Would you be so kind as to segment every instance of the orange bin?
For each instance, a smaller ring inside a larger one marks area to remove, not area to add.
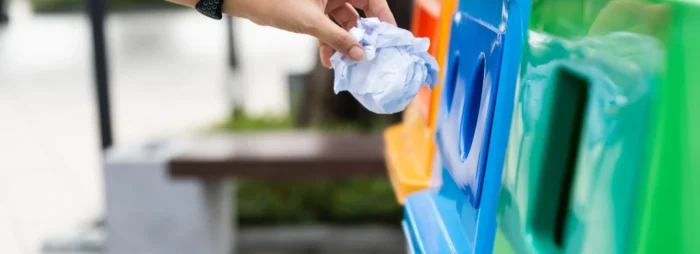
[[[429,120],[429,127],[431,135],[431,142],[429,148],[429,159],[430,161],[428,167],[430,168],[432,162],[432,158],[435,152],[435,146],[433,142],[432,137],[436,127],[439,104],[443,78],[445,74],[444,71],[446,68],[446,59],[448,55],[448,51],[450,32],[453,16],[458,4],[458,0],[446,0],[442,2],[441,11],[442,15],[440,16],[438,33],[437,37],[440,38],[436,44],[437,45],[436,58],[441,67],[439,71],[440,82],[432,90],[430,105]]]
[[[433,139],[438,101],[440,83],[433,90],[423,87],[414,100],[403,113],[403,119],[402,123],[391,126],[384,132],[386,160],[389,176],[399,203],[402,204],[406,196],[414,192],[428,187],[430,180],[432,159],[435,147]],[[447,45],[452,16],[457,6],[457,0],[415,0],[411,29],[415,37],[429,37],[432,41],[428,52],[437,58],[440,67],[440,78],[442,76],[447,49]]]

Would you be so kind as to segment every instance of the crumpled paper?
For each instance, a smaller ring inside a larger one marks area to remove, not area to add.
[[[330,59],[335,72],[334,89],[336,94],[342,91],[349,91],[366,109],[379,114],[390,114],[403,111],[415,96],[423,85],[433,88],[437,83],[439,66],[436,59],[427,52],[431,41],[427,38],[414,38],[411,32],[387,23],[380,22],[377,18],[360,18],[357,26],[348,31],[364,47],[366,59],[356,62],[337,52]]]

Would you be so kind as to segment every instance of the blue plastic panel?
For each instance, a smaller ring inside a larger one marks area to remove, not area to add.
[[[484,174],[487,164],[487,159],[492,157],[489,151],[493,150],[495,163],[503,160],[513,106],[513,99],[524,37],[530,5],[530,1],[470,1],[466,3],[462,1],[455,15],[451,37],[447,68],[436,133],[437,150],[442,158],[444,168],[448,170],[454,181],[474,208],[479,208],[484,184],[499,184],[500,180],[496,179],[489,183],[484,183]],[[472,16],[468,13],[478,13],[481,19]],[[492,17],[493,13],[499,14],[498,19]],[[497,23],[491,24],[484,22],[490,20]],[[506,31],[510,33],[512,38],[508,39]],[[490,144],[496,144],[494,148],[490,150]],[[492,126],[497,130],[492,135]],[[504,82],[499,82],[502,77]],[[498,124],[493,125],[495,120]]]
[[[433,171],[439,181],[429,190],[418,192],[407,197],[405,207],[407,229],[411,232],[415,253],[490,253],[493,249],[496,232],[496,209],[501,181],[501,177],[513,108],[515,89],[531,3],[530,1],[491,1],[485,0],[460,3],[460,9],[455,13],[452,28],[445,84],[438,114],[438,125],[436,129],[436,154]]]
[[[505,0],[463,0],[458,3],[457,11],[466,14],[483,23],[498,28],[502,24],[506,24],[508,17],[507,15],[502,15],[507,11],[511,11],[504,9],[509,7],[512,3],[517,1]],[[528,24],[528,20],[523,24]]]
[[[471,253],[473,244],[464,240],[466,237],[460,225],[460,219],[458,215],[458,207],[464,204],[459,204],[458,201],[452,200],[433,192],[429,190],[423,190],[412,194],[407,197],[404,206],[404,213],[407,231],[407,236],[410,240],[412,253],[429,254],[456,253]]]
[[[464,13],[456,12],[453,22],[448,60],[450,64],[447,68],[447,74],[443,98],[444,110],[439,111],[446,116],[441,118],[436,133],[438,150],[442,158],[443,165],[450,173],[455,182],[464,193],[474,208],[478,208],[481,194],[481,188],[487,153],[498,84],[501,61],[503,38],[503,33],[488,25],[480,22]]]
[[[420,242],[415,239],[414,236],[414,232],[405,219],[401,222],[402,227],[407,243],[407,248],[409,253],[422,253],[423,248],[419,247]],[[416,250],[420,250],[422,252],[420,252]]]

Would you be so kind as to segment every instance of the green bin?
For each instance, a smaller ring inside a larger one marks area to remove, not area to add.
[[[516,253],[700,253],[700,241],[694,239],[700,232],[700,53],[694,47],[700,46],[700,5],[695,1],[659,1],[621,0],[605,1],[542,0],[533,2],[528,38],[522,63],[499,203],[499,235],[496,246],[510,246],[510,250],[497,249],[497,253],[512,251]]]

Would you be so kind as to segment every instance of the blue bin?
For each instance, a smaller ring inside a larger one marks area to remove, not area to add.
[[[404,226],[413,253],[492,253],[496,231],[496,210],[501,182],[501,177],[513,108],[514,96],[519,66],[532,1],[497,1],[483,0],[478,1],[461,1],[453,19],[445,81],[438,113],[438,124],[436,130],[436,152],[433,171],[441,181],[430,189],[418,192],[408,196],[404,206],[405,217]]]

